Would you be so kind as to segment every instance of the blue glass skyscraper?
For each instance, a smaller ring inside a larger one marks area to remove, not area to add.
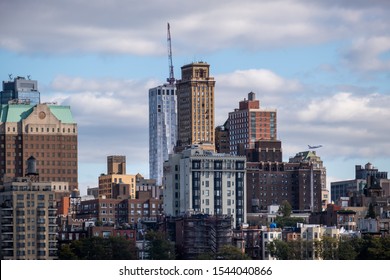
[[[0,104],[7,104],[12,103],[16,104],[20,103],[33,105],[40,104],[40,93],[38,90],[37,81],[35,80],[26,79],[23,77],[17,76],[12,82],[11,78],[10,81],[3,81],[3,87],[0,93]]]

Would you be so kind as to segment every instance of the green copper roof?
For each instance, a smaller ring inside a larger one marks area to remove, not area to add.
[[[12,104],[14,105],[1,105],[0,114],[0,118],[1,122],[18,122],[26,118],[30,115],[33,110],[34,105],[16,104]]]
[[[0,110],[0,122],[19,122],[27,118],[33,111],[36,105],[15,104],[7,104],[5,105],[1,105]],[[51,112],[57,119],[63,123],[75,123],[69,106],[53,105],[47,105]]]
[[[63,123],[75,123],[73,119],[72,112],[71,114],[70,106],[64,106],[52,105],[48,105],[48,108],[49,106],[51,112]]]

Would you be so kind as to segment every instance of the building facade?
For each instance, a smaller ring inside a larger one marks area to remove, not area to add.
[[[226,126],[227,122],[224,123],[226,124],[216,127],[215,132],[215,147],[217,152],[220,153],[230,153],[229,138],[229,132]]]
[[[246,195],[245,188],[246,186],[245,157],[220,154],[205,150],[197,146],[193,146],[180,153],[170,155],[170,159],[164,163],[164,209],[165,215],[177,217],[189,213],[196,214],[223,215],[228,215],[233,217],[233,224],[235,228],[246,222]]]
[[[375,180],[380,182],[381,187],[385,190],[390,189],[385,187],[389,185],[388,180],[388,173],[385,171],[380,171],[368,162],[363,168],[361,165],[355,165],[355,179],[341,181],[331,182],[331,200],[335,203],[343,197],[347,197],[353,194],[360,195],[364,194],[365,189],[370,182],[367,180]],[[390,196],[389,190],[384,195]]]
[[[214,91],[215,83],[214,78],[210,76],[210,65],[204,62],[197,62],[191,64],[185,65],[181,67],[181,79],[176,82],[177,89],[178,123],[178,127],[177,150],[182,150],[187,146],[194,144],[209,144],[203,147],[215,151],[214,120]]]
[[[98,197],[105,199],[114,199],[120,196],[124,199],[125,198],[135,198],[136,194],[136,175],[126,174],[126,160],[125,156],[107,156],[107,170],[108,174],[101,174],[98,179]]]
[[[152,197],[151,191],[138,191],[136,198],[107,198],[89,199],[81,200],[80,206],[80,210],[76,216],[78,219],[96,221],[104,225],[118,226],[127,225],[133,228],[136,228],[138,223],[156,223],[162,212],[162,203],[160,199]]]
[[[150,171],[149,177],[156,180],[157,185],[162,185],[163,167],[163,162],[167,160],[169,154],[173,152],[177,139],[177,101],[176,88],[175,84],[164,84],[164,85],[153,88],[149,90],[149,173]]]
[[[326,170],[321,160],[315,152],[308,151],[298,153],[287,162],[269,161],[247,162],[247,203],[248,207],[247,211],[254,213],[267,209],[267,205],[280,204],[286,199],[291,205],[293,210],[308,211],[312,212],[321,211],[326,208],[328,191],[326,188]],[[267,158],[267,152],[263,155]]]
[[[107,159],[107,174],[126,174],[126,157],[122,155],[114,155],[112,156],[108,156]]]
[[[57,213],[55,197],[55,191],[52,190],[52,183],[36,182],[27,177],[15,178],[9,181],[6,181],[3,188],[0,192],[0,223],[1,245],[1,254],[3,259],[20,259],[29,260],[33,259],[37,260],[54,259],[57,257],[57,226],[56,221]]]
[[[229,113],[227,124],[229,132],[229,139],[230,153],[237,154],[237,147],[239,144],[243,144],[245,149],[254,148],[256,140],[277,140],[277,114],[276,109],[260,109],[260,101],[256,99],[255,93],[251,92],[248,95],[248,100],[245,99],[239,102],[239,108]]]
[[[0,185],[3,183],[5,178],[24,177],[27,169],[26,163],[28,158],[32,156],[36,159],[37,171],[42,181],[59,181],[68,182],[71,190],[78,188],[78,134],[77,125],[74,120],[69,106],[62,106],[51,104],[39,104],[35,105],[21,104],[0,105]]]
[[[184,216],[176,219],[176,237],[175,239],[176,249],[181,259],[197,259],[197,257],[203,254],[209,254],[214,257],[218,254],[223,247],[228,245],[232,245],[233,230],[232,229],[232,217],[223,215],[217,216],[211,216],[203,214],[198,214],[196,215]]]

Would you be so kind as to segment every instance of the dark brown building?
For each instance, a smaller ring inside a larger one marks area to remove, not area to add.
[[[8,104],[0,106],[0,185],[4,183],[4,178],[24,177],[27,172],[27,159],[33,156],[36,160],[36,171],[39,175],[39,180],[48,182],[57,181],[68,182],[70,190],[78,188],[78,138],[77,125],[73,119],[71,111],[69,106],[61,106],[49,104],[27,105],[29,104]]]
[[[275,161],[269,161],[247,162],[247,212],[252,213],[267,209],[267,205],[280,204],[286,199],[291,205],[293,210],[308,211],[322,211],[325,205],[324,194],[328,192],[326,189],[326,170],[323,166],[322,162],[315,152],[307,151],[297,154],[287,162]],[[246,156],[250,158],[268,159],[273,158],[278,159],[280,155],[272,156],[266,153],[262,155],[259,151],[254,150]]]
[[[216,151],[219,153],[224,153],[228,154],[230,153],[229,138],[229,133],[227,128],[226,127],[226,122],[225,124],[220,126],[216,127],[215,132],[215,143]]]

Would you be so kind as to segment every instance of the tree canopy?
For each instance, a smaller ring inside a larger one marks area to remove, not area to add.
[[[97,237],[92,237],[74,241],[61,247],[58,253],[58,258],[61,260],[67,260],[71,259],[82,260],[124,260],[137,259],[137,249],[133,241],[128,240],[122,237],[111,237],[107,238]]]
[[[147,250],[146,250],[149,256],[149,259],[156,260],[171,260],[176,258],[174,244],[166,238],[166,236],[163,232],[157,231],[149,231],[146,235],[146,240],[148,241],[147,246]]]
[[[279,212],[281,212],[283,217],[290,217],[292,211],[292,207],[290,203],[286,200],[284,200],[281,204],[279,208]]]

